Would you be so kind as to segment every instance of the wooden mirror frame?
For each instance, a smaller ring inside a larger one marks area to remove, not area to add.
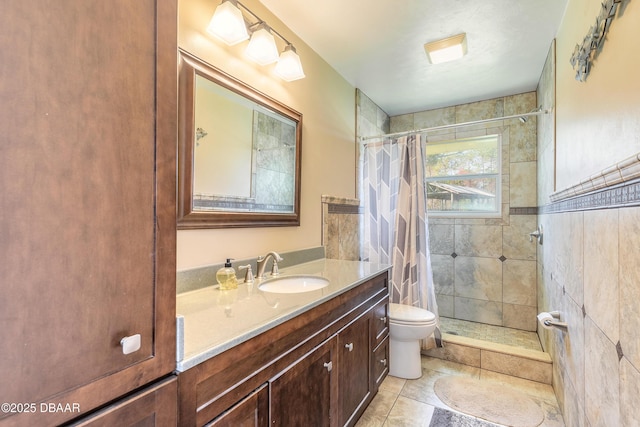
[[[179,50],[178,116],[178,186],[177,229],[190,229],[244,227],[300,226],[301,145],[302,139],[302,114],[251,87],[183,50]],[[193,209],[193,187],[195,130],[195,87],[196,75],[201,76],[254,102],[285,116],[296,123],[294,208],[292,212],[281,213],[232,211],[205,211]]]

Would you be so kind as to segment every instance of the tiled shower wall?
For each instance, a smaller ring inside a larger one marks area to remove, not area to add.
[[[502,217],[465,219],[429,217],[430,245],[439,312],[443,316],[532,331],[536,330],[537,299],[536,292],[536,242],[530,243],[527,235],[537,228],[536,165],[536,117],[530,117],[526,124],[514,119],[428,133],[428,141],[446,140],[491,134],[502,134],[502,172],[503,176]],[[537,105],[535,91],[501,98],[391,117],[390,132],[396,132],[507,116],[532,111]]]
[[[357,88],[356,93],[356,103],[357,137],[363,137],[374,136],[389,133],[390,129],[390,119],[386,112],[384,111],[361,91]]]
[[[640,160],[631,158],[604,170],[603,177],[611,170],[628,182],[569,199],[564,203],[549,203],[554,190],[556,143],[571,146],[585,155],[593,151],[594,146],[608,142],[595,138],[591,141],[582,139],[555,141],[553,116],[539,120],[538,170],[540,217],[545,239],[538,252],[538,303],[541,311],[559,310],[563,321],[568,323],[568,332],[541,329],[539,333],[542,344],[553,360],[553,385],[567,426],[638,426],[640,421],[640,252],[640,185],[633,171],[639,168]],[[554,105],[555,82],[554,51],[552,47],[539,84],[538,97],[548,105]],[[564,99],[565,108],[581,108],[571,105],[576,101]],[[575,183],[582,187],[581,181],[589,176],[575,176]],[[591,180],[596,186],[601,181],[593,175]],[[638,140],[636,135],[629,135],[628,141]],[[603,120],[601,126],[611,126]],[[626,114],[620,106],[619,113]],[[636,79],[629,74],[629,81]]]
[[[254,127],[253,161],[252,192],[256,203],[262,205],[275,205],[281,209],[291,209],[294,203],[294,194],[295,158],[296,136],[294,126],[255,110]]]

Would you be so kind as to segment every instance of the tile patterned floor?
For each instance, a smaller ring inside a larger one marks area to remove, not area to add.
[[[444,317],[440,317],[441,329],[443,333],[454,333],[461,336],[502,344],[533,350],[542,351],[541,345],[538,336],[536,332],[525,331],[498,326],[485,324],[462,320]]]
[[[543,410],[545,418],[540,427],[565,427],[552,387],[541,383],[525,380],[439,359],[423,356],[422,361],[423,374],[421,378],[416,380],[406,380],[388,376],[381,385],[379,392],[356,425],[356,427],[416,427],[429,426],[435,407],[450,409],[436,395],[434,391],[434,385],[437,379],[447,376],[456,375],[468,376],[482,380],[497,382],[514,388],[530,396]]]

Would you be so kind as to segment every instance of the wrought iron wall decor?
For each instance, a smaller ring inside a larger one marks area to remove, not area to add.
[[[208,135],[208,131],[207,133],[202,127],[201,129],[200,127],[196,129],[196,145],[198,146],[200,145],[199,141],[203,138]]]
[[[601,6],[600,12],[596,19],[595,25],[591,27],[581,44],[576,44],[575,49],[570,59],[570,63],[576,72],[576,81],[585,82],[590,71],[592,62],[598,55],[602,49],[606,35],[613,20],[618,10],[624,6],[621,4],[629,0],[606,0]]]

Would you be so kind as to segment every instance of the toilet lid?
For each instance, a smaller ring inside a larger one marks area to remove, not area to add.
[[[403,323],[407,322],[418,323],[431,323],[435,321],[435,315],[431,312],[422,308],[394,303],[389,303],[389,318],[392,320]]]

